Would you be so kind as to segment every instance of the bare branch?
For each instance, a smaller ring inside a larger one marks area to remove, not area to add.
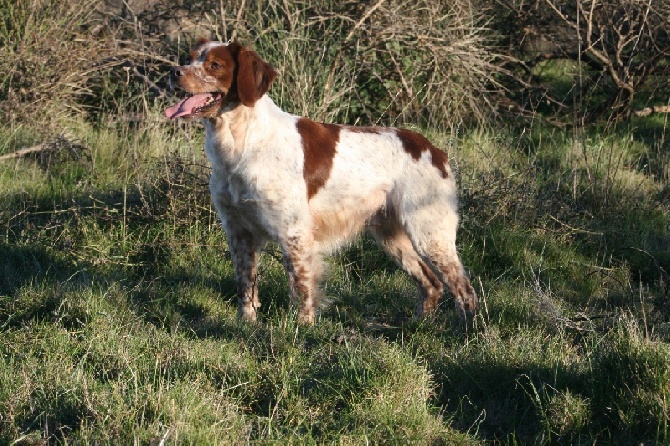
[[[636,110],[633,111],[633,114],[638,117],[646,117],[654,113],[670,113],[670,106],[652,106],[650,107],[646,107],[642,109]]]

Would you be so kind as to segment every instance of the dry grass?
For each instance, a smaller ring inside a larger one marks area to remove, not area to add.
[[[492,112],[488,93],[498,88],[493,43],[487,36],[485,13],[467,2],[436,2],[380,1],[366,6],[357,2],[297,1],[271,1],[263,4],[241,0],[229,2],[203,2],[188,9],[175,9],[172,2],[158,1],[149,9],[117,15],[106,12],[94,2],[20,0],[18,4],[4,2],[0,7],[10,18],[0,36],[2,43],[0,70],[4,92],[0,102],[6,120],[53,117],[88,112],[117,112],[128,107],[145,115],[150,105],[146,100],[133,102],[131,98],[143,91],[145,97],[165,95],[163,79],[169,64],[188,51],[191,41],[203,34],[223,40],[235,37],[251,45],[278,69],[281,75],[272,93],[277,101],[293,112],[329,121],[396,124],[424,122],[439,128],[448,128],[461,122],[484,118]],[[186,27],[171,34],[172,40],[162,38],[164,30],[175,30],[176,24]]]
[[[2,88],[0,95],[0,111],[5,121],[35,119],[48,125],[65,116],[80,113],[84,108],[85,98],[91,95],[94,86],[92,82],[106,66],[105,61],[108,42],[103,36],[94,35],[96,23],[94,16],[96,2],[89,0],[82,2],[39,0],[3,0],[0,4],[0,11],[4,17],[0,24],[0,84]]]

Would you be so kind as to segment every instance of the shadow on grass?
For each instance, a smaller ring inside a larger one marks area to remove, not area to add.
[[[612,439],[625,428],[631,428],[630,438],[652,438],[655,419],[638,410],[649,408],[631,403],[646,379],[642,369],[649,357],[636,357],[622,349],[611,354],[604,348],[588,370],[523,357],[497,360],[510,347],[502,344],[488,356],[476,354],[477,343],[468,344],[454,312],[451,297],[445,295],[438,317],[428,322],[410,322],[418,294],[411,282],[405,290],[389,279],[399,270],[369,239],[365,238],[336,257],[337,268],[345,270],[335,287],[340,297],[324,316],[344,328],[344,333],[332,339],[322,337],[333,329],[309,328],[298,346],[302,355],[314,344],[325,350],[368,335],[405,348],[405,342],[420,335],[434,343],[464,344],[425,360],[437,383],[437,400],[459,429],[495,442],[508,440],[512,432],[521,442],[533,442],[546,432],[560,441],[579,440],[580,436],[597,437],[602,430]],[[124,223],[128,232],[151,233],[168,214],[189,225],[189,196],[170,195],[159,187],[124,195],[120,191],[64,197],[35,200],[26,207],[22,196],[13,197],[16,212],[30,211],[13,220],[10,241],[0,243],[2,273],[0,314],[9,318],[3,327],[24,325],[35,319],[51,320],[64,299],[60,287],[75,275],[84,287],[96,283],[122,283],[129,307],[140,319],[165,331],[178,331],[194,337],[252,344],[254,356],[273,359],[281,349],[294,348],[291,326],[277,328],[290,313],[284,273],[279,266],[267,269],[261,280],[260,295],[264,297],[260,324],[246,324],[236,321],[236,288],[233,271],[214,268],[212,264],[229,260],[210,256],[204,267],[171,265],[178,253],[163,233],[141,240],[129,251],[121,252],[132,266],[112,264],[82,266],[69,251],[66,232],[44,227],[71,225],[69,234],[86,229],[76,225],[82,219],[101,228],[103,237]],[[598,259],[612,254],[617,262],[631,264],[631,276],[652,280],[660,267],[670,271],[670,261],[658,253],[670,242],[659,215],[646,208],[632,209],[625,203],[616,203],[596,219],[584,216],[597,196],[584,203],[571,202],[568,192],[546,182],[531,193],[523,182],[506,197],[466,197],[465,206],[472,205],[471,226],[464,227],[465,241],[471,245],[464,263],[471,271],[490,280],[504,274],[516,281],[537,259],[550,267],[549,275],[543,278],[566,295],[589,296],[591,285],[582,281],[588,274],[581,265],[571,266],[564,259],[586,260],[600,266]],[[276,403],[276,388],[262,382],[250,402],[252,412],[268,417]],[[332,357],[327,357],[306,381],[330,379],[337,385],[344,375],[332,372]],[[585,406],[585,412],[565,415],[565,428],[553,423],[550,411],[561,409],[561,396],[569,410]],[[547,224],[546,213],[580,228],[605,235],[572,234],[557,222]],[[68,328],[86,323],[86,314],[75,310],[57,320]],[[74,426],[78,420],[70,417],[81,409],[65,405],[52,415]],[[509,205],[511,213],[489,220],[487,213],[500,209],[490,203]],[[528,313],[520,310],[508,330],[518,330]],[[169,214],[172,205],[179,205],[181,214]],[[620,411],[635,422],[623,423]],[[652,369],[664,369],[661,359]],[[383,276],[383,280],[374,283],[372,276]],[[43,292],[31,291],[29,287],[42,287]],[[204,248],[193,257],[207,255]],[[484,202],[489,210],[476,209]],[[146,197],[156,198],[147,206]],[[21,300],[13,299],[25,290]]]
[[[11,295],[25,285],[37,282],[51,276],[58,276],[62,279],[66,277],[68,273],[72,273],[76,270],[71,269],[65,260],[51,253],[43,246],[25,245],[21,246],[0,242],[0,251],[2,255],[0,259],[0,267],[3,273],[0,283],[0,294]]]
[[[24,245],[18,246],[4,243],[0,243],[0,250],[3,254],[0,259],[0,269],[4,273],[0,282],[0,320],[4,321],[0,327],[13,327],[20,326],[34,320],[57,320],[65,326],[81,325],[82,314],[71,314],[64,318],[57,315],[58,311],[63,299],[63,285],[69,282],[81,282],[86,280],[86,271],[72,264],[65,256],[53,252],[43,246]]]
[[[437,400],[456,427],[466,432],[476,433],[486,441],[507,443],[513,440],[525,444],[548,443],[556,440],[560,444],[591,443],[595,437],[609,444],[632,444],[643,440],[664,445],[668,434],[663,425],[664,403],[655,397],[670,381],[665,370],[669,364],[664,348],[657,348],[652,345],[642,348],[631,345],[630,337],[618,333],[590,351],[591,359],[588,367],[544,359],[518,358],[518,363],[474,352],[471,357],[435,362],[431,360],[428,365],[437,383]]]
[[[477,358],[448,363],[430,364],[437,382],[438,395],[437,399],[447,414],[453,414],[455,426],[464,431],[475,433],[490,441],[504,441],[509,433],[514,433],[517,439],[524,443],[531,441],[544,431],[542,416],[537,409],[534,391],[544,383],[553,382],[553,389],[578,388],[580,376],[570,370],[549,368],[542,364],[524,364],[514,365],[499,363],[490,359]]]

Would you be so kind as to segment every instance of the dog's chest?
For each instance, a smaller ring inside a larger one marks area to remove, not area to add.
[[[263,200],[259,198],[244,180],[237,175],[215,168],[210,179],[210,190],[213,204],[223,220],[233,223],[238,226],[245,228],[255,234],[266,236],[270,232],[264,223]]]
[[[256,159],[246,159],[243,155],[233,163],[220,161],[214,164],[210,181],[210,191],[212,195],[213,202],[219,213],[256,234],[267,236],[271,238],[277,233],[277,225],[282,225],[285,220],[285,213],[290,213],[290,209],[296,195],[307,196],[303,186],[298,188],[298,192],[286,184],[304,184],[302,177],[292,178],[297,175],[287,175],[281,163],[261,163]]]

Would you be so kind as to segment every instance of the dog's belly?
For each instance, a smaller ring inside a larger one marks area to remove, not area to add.
[[[317,194],[310,202],[310,212],[312,219],[312,224],[314,240],[321,245],[323,251],[329,251],[335,249],[361,232],[368,222],[386,205],[387,193],[382,190],[378,190],[363,196],[357,195]]]

